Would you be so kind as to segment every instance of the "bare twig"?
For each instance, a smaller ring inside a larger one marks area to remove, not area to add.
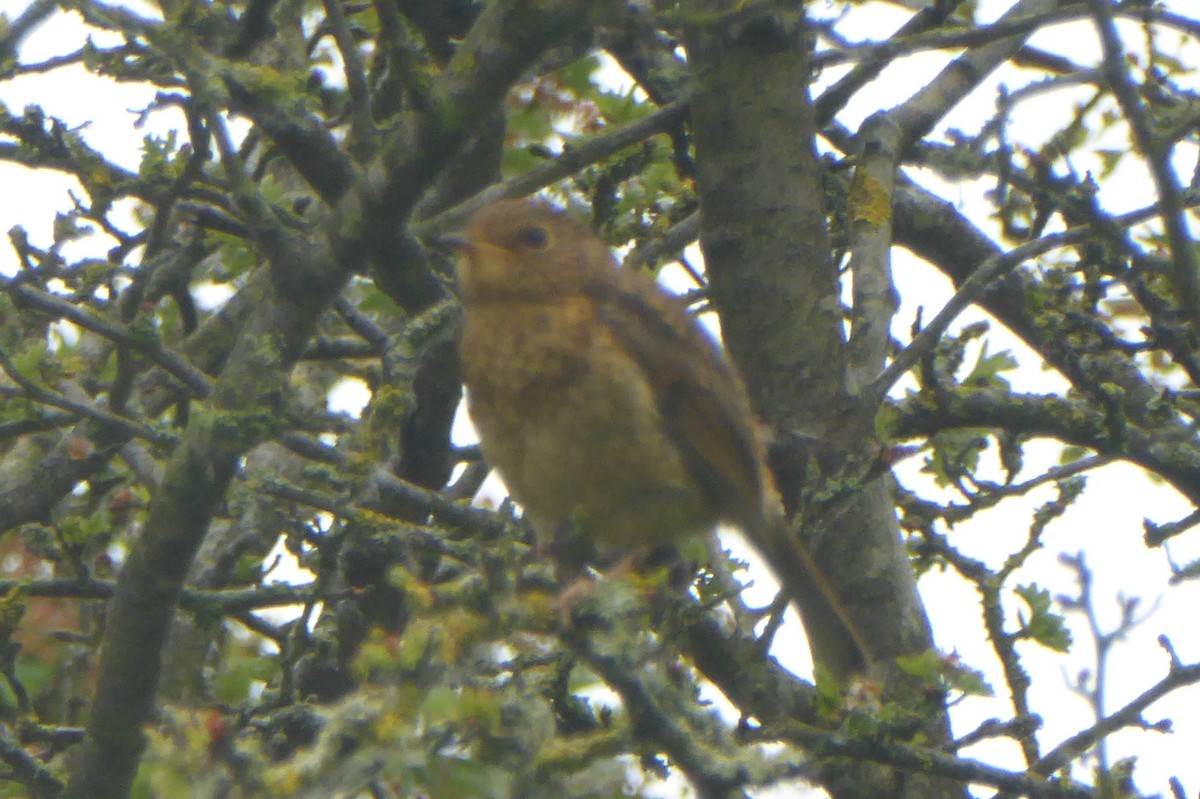
[[[1103,66],[1105,75],[1132,131],[1134,141],[1148,163],[1163,208],[1162,219],[1170,243],[1174,270],[1175,298],[1190,321],[1193,335],[1200,335],[1200,267],[1197,263],[1194,246],[1184,215],[1182,199],[1184,190],[1170,164],[1174,143],[1155,135],[1147,110],[1129,76],[1122,43],[1116,29],[1111,4],[1105,0],[1087,0],[1104,49]]]

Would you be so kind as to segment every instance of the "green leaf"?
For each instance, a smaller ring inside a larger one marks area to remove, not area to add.
[[[832,718],[839,716],[843,708],[842,690],[843,686],[829,669],[819,663],[814,666],[814,686],[816,690],[816,707],[819,717]]]
[[[986,341],[971,371],[961,382],[965,386],[980,388],[1010,388],[1010,383],[1000,376],[1001,372],[1013,371],[1017,366],[1017,362],[1010,350],[1003,350],[994,354],[989,354]]]
[[[939,486],[944,487],[954,485],[962,476],[972,474],[977,470],[981,454],[987,449],[990,430],[982,428],[961,428],[963,429],[942,431],[929,440],[933,449],[926,459],[922,472],[932,475]]]
[[[901,670],[929,685],[956,691],[973,696],[994,696],[994,690],[984,678],[983,673],[964,664],[957,655],[945,655],[932,648],[920,653],[897,657],[897,664]]]
[[[1054,651],[1067,652],[1072,641],[1070,633],[1066,626],[1063,616],[1052,611],[1052,600],[1049,591],[1039,588],[1035,582],[1026,586],[1018,586],[1013,592],[1026,603],[1030,612],[1028,617],[1023,614],[1018,614],[1021,626],[1020,635],[1035,641]]]
[[[212,683],[213,694],[217,701],[230,705],[236,705],[247,700],[250,696],[252,686],[257,682],[268,685],[277,674],[279,666],[276,656],[259,654],[257,647],[243,645],[230,647],[225,661]]]
[[[40,372],[40,368],[46,357],[48,346],[45,340],[40,338],[27,340],[18,351],[14,353],[11,360],[14,367],[19,374],[27,379],[36,380]]]
[[[578,96],[585,96],[594,92],[596,88],[594,77],[600,68],[601,62],[600,57],[593,55],[588,55],[573,62],[551,74],[562,86]]]
[[[1068,445],[1061,449],[1058,461],[1059,465],[1069,465],[1090,456],[1091,452],[1088,448],[1072,445]]]

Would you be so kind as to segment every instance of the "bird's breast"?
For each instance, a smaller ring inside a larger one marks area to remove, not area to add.
[[[463,330],[462,356],[469,408],[488,461],[500,471],[516,499],[535,517],[554,525],[571,520],[593,528],[596,536],[622,545],[674,538],[682,532],[693,533],[713,520],[675,445],[666,434],[653,388],[642,368],[605,324],[599,323],[595,306],[586,296],[518,307],[512,303],[468,310]]]
[[[462,336],[461,351],[465,383],[483,415],[503,414],[517,402],[523,406],[523,413],[536,412],[541,405],[550,404],[580,378],[587,366],[591,309],[584,300],[567,297],[555,302],[486,304],[467,312]]]

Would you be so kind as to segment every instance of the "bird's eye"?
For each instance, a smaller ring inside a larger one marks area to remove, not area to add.
[[[520,230],[518,234],[518,239],[523,246],[531,250],[538,251],[542,251],[546,249],[550,246],[551,239],[549,231],[545,228],[540,226],[528,226]]]

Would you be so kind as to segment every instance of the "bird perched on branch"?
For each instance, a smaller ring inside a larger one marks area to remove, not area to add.
[[[800,539],[786,522],[765,458],[764,448],[744,387],[720,352],[679,300],[642,272],[620,269],[604,243],[562,211],[545,204],[506,199],[479,210],[451,242],[462,251],[458,270],[465,319],[460,348],[469,411],[488,462],[499,471],[543,542],[571,523],[579,535],[608,547],[631,551],[675,542],[710,531],[720,521],[738,526],[765,558],[803,614],[809,634],[825,635],[826,650],[845,653],[837,666],[850,671],[864,671],[868,658],[867,646]]]

